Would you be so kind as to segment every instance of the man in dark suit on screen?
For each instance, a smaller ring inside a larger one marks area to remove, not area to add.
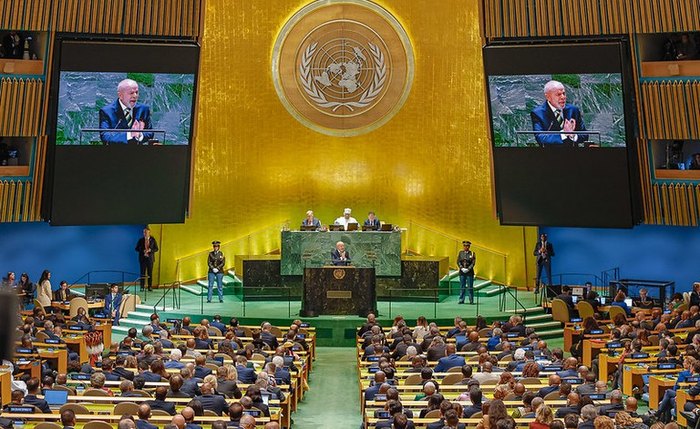
[[[551,80],[545,84],[544,91],[546,101],[531,111],[531,118],[534,131],[542,131],[546,132],[561,131],[561,133],[535,133],[536,142],[542,147],[588,147],[588,134],[574,133],[586,130],[585,123],[578,107],[566,103],[566,89],[561,82]]]
[[[152,128],[149,107],[138,102],[139,92],[138,84],[130,79],[124,79],[118,84],[117,93],[118,99],[99,110],[99,128],[103,130],[131,130],[127,132],[118,132],[100,131],[100,138],[104,144],[147,144],[155,135],[151,132],[142,132]]]

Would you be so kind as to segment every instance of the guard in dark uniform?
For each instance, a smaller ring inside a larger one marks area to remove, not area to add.
[[[143,231],[143,237],[138,240],[135,250],[139,254],[140,274],[140,290],[143,292],[146,278],[148,281],[148,290],[152,291],[154,254],[159,250],[156,240],[150,236],[150,230],[147,226]]]
[[[460,251],[458,255],[457,262],[459,270],[460,282],[460,291],[459,304],[464,304],[465,298],[465,294],[468,288],[469,296],[469,303],[473,305],[474,293],[474,269],[476,261],[476,257],[474,252],[470,250],[471,242],[467,241],[463,241],[463,250]]]
[[[223,275],[225,264],[225,256],[220,250],[220,241],[212,241],[213,249],[208,255],[208,293],[207,302],[211,304],[214,282],[217,283],[218,294],[220,303],[223,303]]]

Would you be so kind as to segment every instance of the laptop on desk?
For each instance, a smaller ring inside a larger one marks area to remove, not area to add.
[[[330,231],[343,231],[345,230],[344,225],[330,224],[332,225],[328,225],[329,232]]]
[[[381,231],[392,231],[393,229],[393,224],[387,223],[381,225]]]
[[[362,231],[373,231],[377,230],[377,229],[376,225],[362,225]]]
[[[68,391],[60,390],[50,390],[48,389],[44,391],[44,398],[48,404],[51,410],[57,410],[61,408],[67,401],[68,395]]]
[[[358,223],[348,223],[347,227],[347,231],[357,231],[358,229]]]

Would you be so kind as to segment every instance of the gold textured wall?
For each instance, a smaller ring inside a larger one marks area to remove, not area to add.
[[[535,228],[501,227],[493,214],[489,146],[487,135],[478,5],[476,0],[407,1],[403,0],[376,1],[395,15],[411,37],[416,59],[414,84],[406,104],[394,118],[378,130],[353,138],[330,137],[314,132],[296,121],[284,108],[276,94],[271,77],[271,52],[277,33],[290,15],[309,2],[297,0],[254,1],[246,0],[206,0],[190,218],[183,225],[161,225],[153,229],[161,244],[159,271],[161,284],[175,280],[175,260],[208,248],[212,239],[228,242],[288,220],[296,228],[307,209],[313,209],[325,224],[341,214],[343,207],[352,207],[354,216],[361,218],[372,208],[382,220],[406,226],[411,221],[507,254],[508,282],[523,286],[527,277],[526,259],[536,234]],[[254,243],[260,252],[272,250],[276,245],[263,233],[265,243]],[[206,276],[204,261],[199,276]]]

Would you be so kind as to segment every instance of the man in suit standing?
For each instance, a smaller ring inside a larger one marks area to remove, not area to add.
[[[588,146],[588,134],[580,134],[579,131],[586,131],[585,123],[578,107],[566,103],[566,89],[561,82],[551,80],[544,85],[545,102],[531,111],[531,119],[534,131],[544,131],[535,135],[536,142],[542,147],[577,147]],[[548,133],[552,131],[562,131],[559,133]]]
[[[554,252],[553,245],[548,241],[548,237],[546,233],[542,233],[540,236],[540,240],[537,242],[533,253],[536,258],[537,267],[536,274],[535,294],[538,294],[541,283],[542,272],[544,270],[547,277],[547,285],[552,286],[551,271],[551,258],[555,255]]]
[[[476,257],[474,252],[470,250],[471,242],[469,241],[463,241],[463,249],[458,253],[457,264],[459,269],[460,283],[460,295],[458,304],[464,304],[465,299],[465,295],[468,289],[469,295],[469,303],[473,305],[474,291],[473,285],[474,281],[474,268],[476,261]]]
[[[208,288],[207,303],[211,303],[214,283],[216,282],[219,299],[219,303],[223,303],[223,279],[225,263],[225,257],[223,253],[220,249],[220,241],[212,241],[213,249],[208,255]]]
[[[110,286],[110,292],[105,298],[104,307],[107,315],[113,319],[113,325],[118,327],[119,323],[120,313],[120,308],[122,301],[122,294],[119,293],[119,287],[116,283]]]
[[[368,216],[368,218],[363,222],[364,226],[369,227],[373,230],[378,230],[380,226],[380,222],[378,218],[377,219],[374,211],[369,211]]]
[[[345,244],[341,241],[336,242],[336,248],[331,252],[331,256],[332,264],[338,266],[345,266],[350,265],[351,259],[349,253],[346,249]]]
[[[118,84],[117,91],[118,99],[99,110],[99,128],[103,130],[131,130],[127,132],[119,131],[100,131],[100,138],[104,144],[147,144],[155,135],[151,132],[142,132],[152,128],[150,113],[150,108],[146,105],[138,103],[139,93],[138,83],[130,79],[124,79]]]
[[[147,277],[148,283],[148,290],[151,291],[152,289],[153,278],[152,280],[154,257],[155,253],[159,250],[156,240],[150,234],[150,228],[146,227],[143,231],[143,237],[138,240],[135,249],[139,256],[140,272],[140,290],[143,291]]]

